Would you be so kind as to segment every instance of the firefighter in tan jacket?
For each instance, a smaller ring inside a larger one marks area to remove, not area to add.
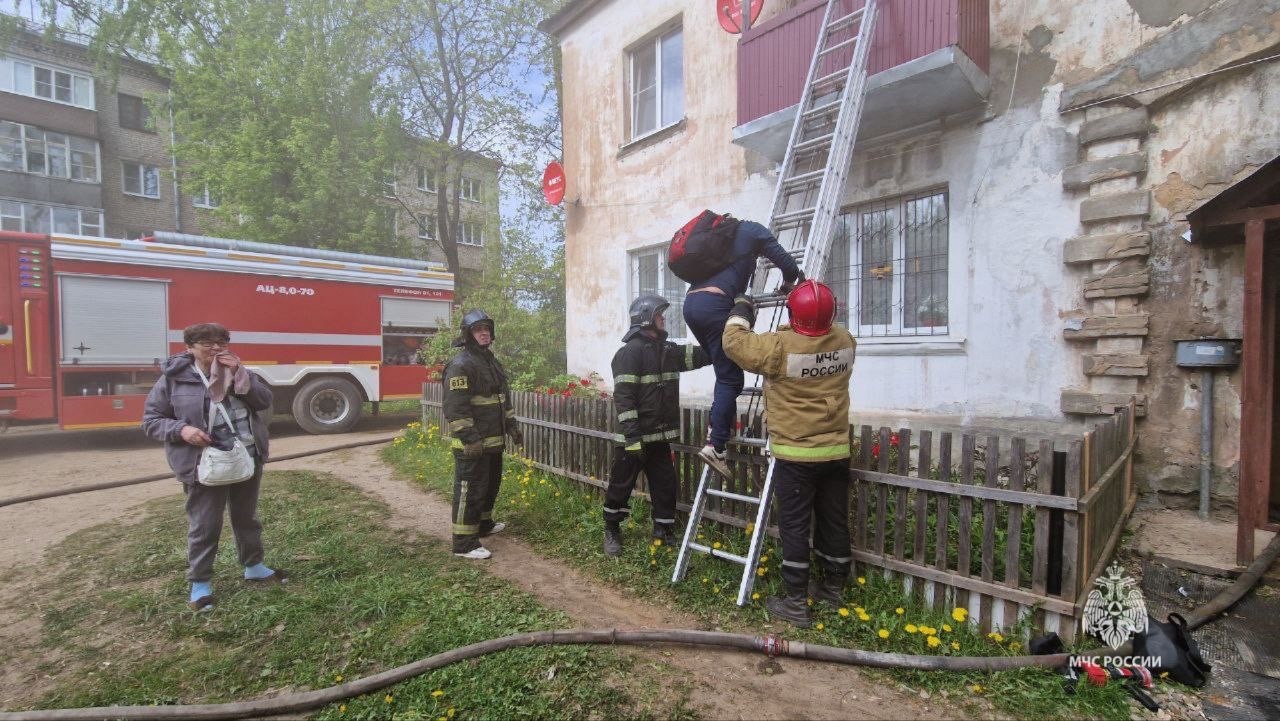
[[[811,625],[808,597],[839,607],[851,562],[848,522],[849,456],[849,385],[857,343],[846,329],[833,323],[836,305],[830,288],[814,280],[805,280],[790,293],[786,302],[791,322],[775,332],[757,334],[752,331],[756,314],[750,298],[738,296],[722,338],[726,354],[745,370],[763,374],[771,453],[776,457],[774,476],[780,512],[779,526],[783,550],[782,572],[785,595],[766,599],[767,613],[802,627]],[[810,518],[815,518],[812,553],[822,574],[810,584]]]

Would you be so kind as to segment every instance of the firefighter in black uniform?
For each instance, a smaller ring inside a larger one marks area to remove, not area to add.
[[[444,374],[444,416],[449,425],[455,462],[452,516],[453,553],[472,560],[491,557],[491,552],[481,544],[480,538],[504,530],[506,523],[492,521],[492,512],[500,486],[505,436],[510,436],[514,443],[522,444],[522,433],[515,423],[507,377],[501,365],[489,349],[495,335],[494,321],[482,310],[472,310],[463,316],[460,336],[453,344],[462,348],[447,364]]]
[[[629,308],[630,327],[622,339],[624,346],[618,350],[612,361],[615,389],[615,403],[621,434],[614,439],[621,444],[616,449],[604,502],[604,552],[610,556],[620,556],[622,547],[620,523],[630,514],[629,501],[640,471],[646,472],[652,504],[653,538],[669,544],[674,538],[675,510],[678,478],[671,456],[670,441],[679,438],[679,373],[708,365],[711,359],[702,348],[694,345],[680,345],[667,341],[664,312],[670,306],[668,301],[656,295],[642,295]]]

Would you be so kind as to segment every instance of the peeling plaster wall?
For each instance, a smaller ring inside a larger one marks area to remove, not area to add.
[[[1155,129],[1149,139],[1150,159],[1149,183],[1153,192],[1153,228],[1150,350],[1153,370],[1148,382],[1149,410],[1144,429],[1146,437],[1164,439],[1165,443],[1144,445],[1145,483],[1167,503],[1189,502],[1198,489],[1198,434],[1201,400],[1199,372],[1176,368],[1173,361],[1174,339],[1203,336],[1240,338],[1243,333],[1243,245],[1209,248],[1187,243],[1181,235],[1187,230],[1185,215],[1280,154],[1280,64],[1268,64],[1233,75],[1163,105],[1151,115]],[[1215,505],[1233,507],[1238,482],[1241,373],[1237,370],[1217,372],[1214,391],[1214,427]]]

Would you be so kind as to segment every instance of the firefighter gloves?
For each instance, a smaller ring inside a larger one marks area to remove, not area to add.
[[[740,295],[735,298],[735,304],[730,313],[730,317],[737,316],[746,319],[751,326],[754,326],[756,315],[754,303],[751,297],[746,295]]]

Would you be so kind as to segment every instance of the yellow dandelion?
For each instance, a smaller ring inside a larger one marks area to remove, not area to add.
[[[650,565],[652,566],[656,566],[656,560],[651,560]]]
[[[819,622],[816,626],[816,630],[820,631],[824,630],[825,627],[823,623]]]
[[[988,633],[988,637],[996,643],[998,644],[1003,643],[1004,639],[1003,635],[997,632]]]
[[[341,704],[338,709],[339,713],[345,713],[346,709],[346,704]]]
[[[447,709],[446,716],[449,718],[453,718],[456,712],[455,708],[451,707]]]
[[[921,625],[919,628],[920,633],[924,635],[929,636],[936,635],[937,629],[933,627]]]
[[[971,691],[976,694],[981,694],[984,689],[980,684],[973,684],[970,688]]]
[[[857,577],[856,582],[860,585],[864,585],[866,581],[864,577]]]
[[[952,641],[950,645],[953,650],[960,650],[960,646],[959,642]]]
[[[948,624],[943,624],[941,629],[945,632],[950,632],[952,631],[952,627]]]
[[[1016,652],[1021,651],[1021,646],[1020,642],[1016,641],[1011,641],[1008,646],[1011,651]]]
[[[342,682],[344,676],[340,675],[335,675],[335,682]]]
[[[899,615],[903,615],[905,612],[904,608],[900,607],[896,607],[898,608],[895,608],[895,614]]]
[[[662,545],[662,539],[658,538],[654,538],[652,541],[652,545],[656,547]]]
[[[963,623],[966,619],[969,613],[967,609],[958,607],[953,609],[951,616],[955,621]]]
[[[814,600],[812,598],[808,598],[807,600],[807,604],[808,606],[812,606],[814,602]]]
[[[769,559],[767,555],[763,556],[759,559],[759,563],[763,564],[767,563]]]
[[[709,583],[709,579],[707,577],[703,577],[701,580],[703,584],[705,584]]]
[[[854,610],[856,614],[861,615],[865,614],[866,613],[864,608],[862,607],[855,607]]]
[[[754,531],[755,526],[754,522],[750,522],[746,525],[745,532],[749,534]]]
[[[879,629],[878,634],[879,638],[884,639],[889,638],[890,632],[886,629]]]
[[[941,644],[941,640],[938,636],[934,635],[927,636],[927,643],[930,648],[936,648]]]
[[[719,542],[715,542],[711,545],[713,549],[720,549],[721,547],[721,543]]]
[[[444,691],[440,689],[435,690],[431,692],[432,697],[438,698],[444,695]]]
[[[720,593],[720,589],[717,585],[716,587],[713,587],[713,593],[719,594]]]
[[[758,567],[756,572],[757,576],[762,577],[767,574],[767,568],[763,567]]]
[[[849,609],[842,607],[838,609],[838,614],[843,617],[847,617],[849,614]]]
[[[389,694],[387,694],[384,698],[384,703],[385,703],[389,704],[393,702],[393,696]]]
[[[911,634],[915,634],[920,629],[914,624],[909,623],[905,625],[903,630],[907,633]]]
[[[760,596],[761,595],[757,592],[752,593],[752,600],[759,600]]]

